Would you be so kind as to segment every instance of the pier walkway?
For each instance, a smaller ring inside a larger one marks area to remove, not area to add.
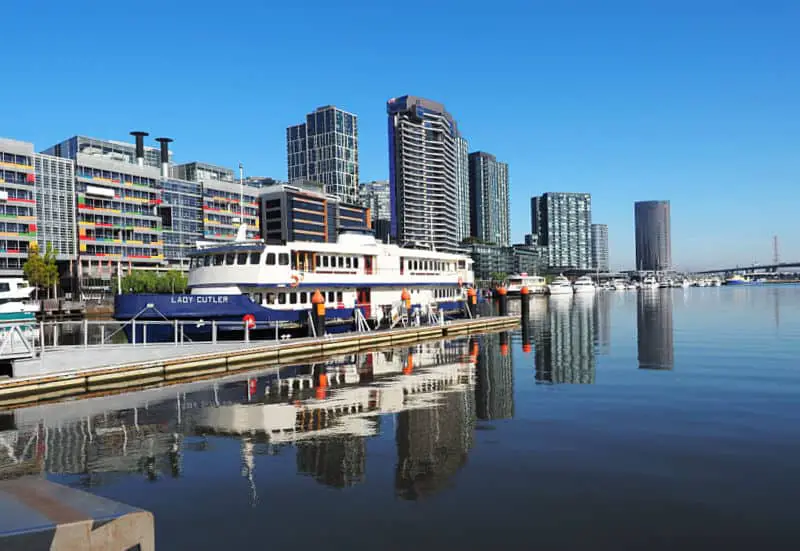
[[[222,376],[243,370],[306,363],[337,355],[388,347],[407,346],[422,341],[511,329],[520,324],[520,316],[490,316],[481,318],[448,321],[437,325],[424,325],[376,331],[354,332],[318,338],[303,338],[256,341],[178,342],[153,344],[109,344],[91,345],[84,339],[86,344],[42,346],[43,339],[36,340],[35,331],[30,342],[37,347],[38,354],[33,358],[13,360],[12,377],[0,380],[0,410],[25,404],[85,395],[100,395],[168,384],[182,383],[193,379]]]

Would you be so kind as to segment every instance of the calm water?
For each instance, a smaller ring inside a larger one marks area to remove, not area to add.
[[[205,382],[108,398],[24,409],[2,417],[0,470],[5,476],[45,471],[50,479],[151,510],[156,518],[158,549],[304,548],[319,545],[329,549],[708,549],[797,549],[800,536],[800,287],[688,289],[533,300],[526,330],[352,356],[246,379]]]

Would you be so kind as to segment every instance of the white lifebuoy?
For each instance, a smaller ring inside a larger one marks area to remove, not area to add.
[[[291,282],[290,287],[294,288],[298,286],[302,278],[296,274],[292,274],[291,277]]]

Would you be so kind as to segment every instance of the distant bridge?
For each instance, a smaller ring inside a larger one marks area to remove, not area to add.
[[[743,273],[741,274],[756,272],[777,272],[785,268],[800,268],[800,261],[796,262],[785,262],[761,265],[739,266],[732,268],[715,269],[702,271],[695,271],[694,274],[706,274],[729,273]]]

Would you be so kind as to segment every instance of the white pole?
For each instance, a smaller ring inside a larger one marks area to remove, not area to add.
[[[244,192],[243,169],[243,165],[240,161],[239,165],[240,187],[240,226],[244,224]]]

